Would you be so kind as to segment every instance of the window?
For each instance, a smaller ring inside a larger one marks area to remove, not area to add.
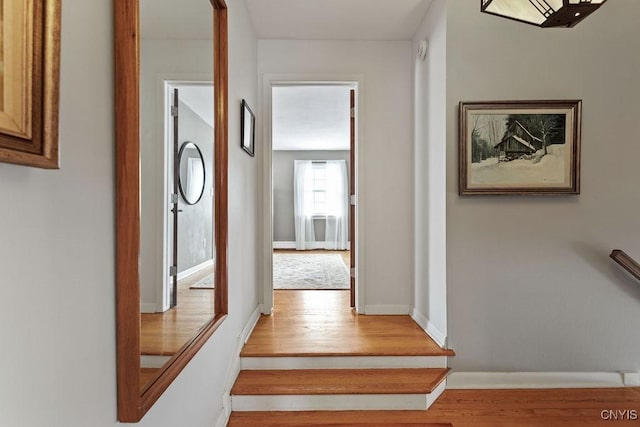
[[[311,204],[311,212],[313,215],[322,216],[327,215],[327,168],[326,162],[312,162],[312,172],[309,176],[309,181],[305,185],[305,190],[309,192],[309,196]]]

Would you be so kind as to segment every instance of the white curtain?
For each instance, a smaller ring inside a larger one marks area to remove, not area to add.
[[[342,160],[314,161],[297,160],[294,163],[294,206],[296,249],[301,250],[315,249],[344,250],[348,249],[348,183],[346,162]],[[315,219],[325,221],[325,235],[324,240],[316,244],[315,225]]]
[[[329,160],[326,164],[326,177],[327,181],[326,194],[326,203],[327,209],[325,233],[325,249],[332,250],[344,250],[348,249],[348,202],[349,196],[347,172],[346,162],[343,160]]]
[[[294,163],[294,215],[295,227],[296,249],[299,250],[314,249],[315,237],[315,231],[313,215],[313,193],[307,191],[308,185],[313,182],[313,177],[312,162],[295,160]]]

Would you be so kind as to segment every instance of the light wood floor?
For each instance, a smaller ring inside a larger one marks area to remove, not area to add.
[[[213,266],[178,282],[178,306],[163,313],[148,314],[144,313],[141,316],[141,355],[154,355],[171,356],[178,352],[187,342],[191,340],[202,327],[206,323],[214,316],[214,289],[189,289],[190,286],[208,275],[213,274]]]
[[[441,349],[409,316],[375,316],[359,315],[349,307],[349,291],[284,290],[274,292],[274,313],[270,316],[262,316],[240,355],[245,357],[296,356],[336,356],[349,355],[353,356],[444,355],[453,355],[453,351]]]
[[[606,421],[601,418],[601,411],[606,410],[635,410],[640,417],[640,388],[617,388],[613,389],[529,390],[446,390],[428,411],[346,411],[302,412],[233,412],[228,427],[272,427],[349,426],[423,426],[429,423],[450,423],[456,427],[566,427],[599,426],[640,426],[639,420]]]

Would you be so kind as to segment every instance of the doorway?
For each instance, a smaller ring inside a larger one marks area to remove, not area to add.
[[[211,82],[191,81],[166,81],[164,85],[165,146],[164,195],[165,201],[163,251],[164,257],[162,303],[164,309],[174,308],[181,304],[205,304],[213,297],[215,264],[213,218],[213,122],[213,86]]]
[[[357,200],[359,195],[357,175],[362,172],[358,166],[358,81],[301,81],[295,82],[271,81],[265,84],[265,134],[266,138],[263,174],[269,184],[263,188],[263,211],[266,215],[262,259],[263,271],[267,271],[263,307],[263,313],[268,314],[273,309],[273,290],[332,290],[341,289],[350,294],[350,305],[359,311],[358,294],[363,298],[363,289],[358,279],[359,242]]]

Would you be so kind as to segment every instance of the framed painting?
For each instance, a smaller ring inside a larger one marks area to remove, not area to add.
[[[58,168],[58,103],[60,27],[60,0],[0,0],[0,161],[44,168]]]
[[[459,108],[459,195],[506,195],[510,194],[539,195],[580,194],[581,100],[549,100],[545,101],[509,101],[461,102]]]
[[[254,156],[255,148],[255,116],[246,101],[243,98],[242,102],[241,119],[241,148],[252,157]]]

